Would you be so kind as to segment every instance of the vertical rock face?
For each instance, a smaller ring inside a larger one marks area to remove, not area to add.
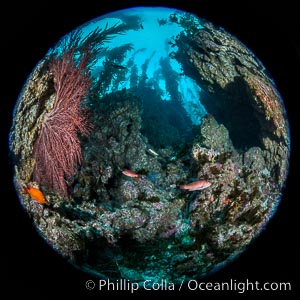
[[[252,147],[261,147],[265,152],[265,156],[273,162],[270,168],[274,170],[271,174],[282,183],[285,179],[285,174],[277,170],[287,169],[286,163],[288,159],[289,145],[289,134],[287,121],[282,101],[273,83],[268,76],[263,66],[253,53],[234,37],[223,30],[207,22],[203,22],[204,29],[196,32],[192,35],[180,35],[176,41],[179,50],[174,57],[181,63],[185,73],[195,79],[203,89],[201,100],[208,112],[214,116],[216,120],[227,128],[233,144],[238,151],[243,151]]]
[[[24,87],[14,111],[14,117],[10,137],[10,145],[12,158],[15,163],[15,170],[21,179],[29,181],[32,175],[34,165],[34,161],[32,157],[32,147],[36,139],[46,112],[52,109],[55,97],[55,92],[53,84],[52,76],[48,70],[47,63],[44,59],[36,67],[27,83]]]

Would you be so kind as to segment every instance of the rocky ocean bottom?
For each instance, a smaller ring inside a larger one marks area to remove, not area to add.
[[[25,198],[23,204],[30,213],[39,231],[56,250],[76,265],[103,278],[117,279],[122,278],[137,282],[152,279],[157,282],[163,279],[176,283],[184,279],[202,276],[224,261],[229,260],[245,249],[265,225],[280,199],[280,190],[271,173],[276,162],[273,158],[268,160],[269,152],[255,146],[243,152],[235,150],[225,126],[217,122],[211,114],[204,117],[201,124],[192,129],[197,134],[187,142],[173,147],[153,147],[148,141],[143,123],[142,112],[148,106],[128,91],[109,95],[93,108],[91,116],[94,128],[89,138],[82,138],[83,163],[77,173],[69,184],[70,200],[60,199],[55,195],[48,194],[48,201],[54,205],[42,206],[36,202]],[[192,191],[180,190],[180,185],[192,182],[199,178],[212,183],[207,189]],[[127,168],[139,174],[138,178],[127,176],[121,172]],[[164,132],[162,120],[157,133]],[[163,139],[177,139],[176,135]]]
[[[151,9],[137,8],[141,16],[135,10],[113,15],[113,20],[120,18],[118,23],[103,26],[102,19],[91,23],[95,26],[86,36],[81,28],[66,36],[40,61],[24,86],[16,105],[10,139],[11,159],[14,171],[14,183],[22,205],[40,234],[52,248],[78,268],[99,278],[116,282],[123,280],[143,284],[147,281],[180,284],[184,280],[200,278],[216,270],[239,255],[253,242],[276,211],[288,172],[289,146],[289,132],[283,104],[274,84],[257,58],[239,41],[224,30],[184,12],[158,8],[160,15],[158,19]],[[155,25],[160,32],[168,33],[161,42],[166,56],[155,58],[156,53],[163,53],[161,48],[151,52],[140,46],[137,34],[141,35]],[[127,35],[126,43],[120,38]]]

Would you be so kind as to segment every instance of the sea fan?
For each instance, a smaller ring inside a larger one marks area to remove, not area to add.
[[[86,52],[82,57],[77,66],[74,57],[74,48],[71,48],[60,57],[53,57],[49,67],[54,79],[54,85],[56,92],[56,96],[53,109],[45,115],[39,135],[34,145],[33,156],[36,162],[33,174],[33,179],[44,187],[65,197],[68,197],[66,179],[74,176],[77,166],[81,163],[82,155],[80,142],[77,133],[88,134],[90,126],[87,120],[87,108],[82,107],[82,103],[89,90],[91,83],[88,73],[89,68],[87,67],[90,57],[90,53]]]

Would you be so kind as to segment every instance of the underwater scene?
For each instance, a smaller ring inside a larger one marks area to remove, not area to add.
[[[15,106],[9,142],[14,184],[21,203],[39,233],[53,249],[77,268],[96,277],[113,281],[124,279],[142,284],[146,280],[156,282],[164,281],[179,284],[184,280],[198,279],[217,270],[237,257],[253,242],[274,214],[281,199],[289,167],[290,144],[289,127],[283,102],[270,75],[254,53],[234,36],[217,26],[188,12],[166,7],[135,7],[103,15],[77,28],[62,38],[37,64],[24,85]]]

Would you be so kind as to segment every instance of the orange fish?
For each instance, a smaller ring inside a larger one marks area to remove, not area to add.
[[[185,185],[180,185],[180,189],[182,189],[190,191],[195,191],[204,189],[212,185],[211,184],[211,183],[207,181],[203,180],[199,180]]]
[[[122,171],[123,174],[129,177],[135,178],[139,178],[142,176],[130,170],[126,169]]]
[[[24,193],[29,194],[30,197],[36,201],[41,204],[47,204],[47,202],[43,193],[38,189],[31,186],[27,187],[24,187]]]

